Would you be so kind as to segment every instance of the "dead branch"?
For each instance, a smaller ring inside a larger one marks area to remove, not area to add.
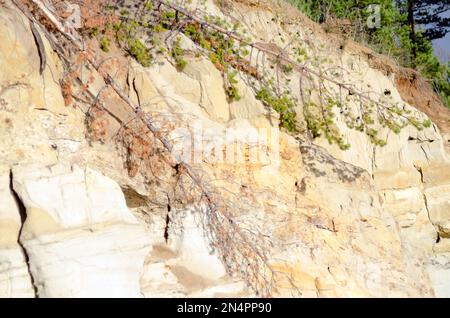
[[[203,26],[213,29],[228,36],[233,39],[245,45],[247,45],[271,56],[281,62],[287,63],[292,65],[294,69],[302,74],[307,73],[311,74],[322,80],[329,82],[349,91],[367,101],[373,103],[378,106],[384,108],[389,107],[384,104],[371,98],[365,93],[357,91],[351,86],[340,82],[308,67],[297,62],[282,54],[282,51],[272,49],[266,46],[262,43],[250,42],[233,32],[211,23],[199,17],[176,5],[167,2],[163,0],[153,0],[156,2],[180,13]],[[265,55],[262,59],[264,64]]]
[[[220,252],[222,259],[230,274],[239,272],[244,273],[244,278],[257,295],[271,296],[275,274],[268,262],[266,246],[265,242],[247,234],[237,225],[232,216],[230,205],[226,203],[217,190],[210,186],[192,166],[173,155],[173,146],[170,141],[155,125],[152,118],[142,111],[140,106],[134,104],[109,73],[101,68],[93,55],[86,51],[82,37],[71,26],[64,26],[59,20],[40,0],[29,0],[38,7],[46,18],[51,21],[58,32],[65,37],[86,60],[103,78],[106,84],[111,87],[120,98],[142,122],[168,153],[172,155],[170,164],[173,168],[182,169],[192,182],[200,196],[198,208],[203,212],[204,224],[212,246]],[[29,11],[14,0],[16,6],[29,18],[32,23],[40,24]],[[225,32],[231,37],[231,32]],[[239,245],[235,244],[238,239]]]

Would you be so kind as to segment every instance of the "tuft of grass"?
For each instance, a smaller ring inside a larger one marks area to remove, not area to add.
[[[142,66],[147,67],[151,66],[152,61],[153,59],[151,54],[149,50],[145,45],[140,39],[129,39],[128,42],[128,50],[129,54],[135,58]]]
[[[265,105],[270,107],[280,114],[280,126],[286,128],[290,132],[294,133],[297,132],[297,122],[296,113],[294,109],[295,105],[295,101],[286,93],[279,96],[274,95],[268,87],[264,86],[256,93],[256,98],[264,103]]]
[[[109,52],[111,43],[111,41],[110,39],[106,37],[102,37],[100,40],[99,45],[100,45],[100,49],[105,52]]]
[[[179,36],[173,45],[173,46],[170,52],[171,57],[175,60],[176,67],[178,71],[183,71],[187,65],[187,61],[183,59],[184,51],[181,47],[181,39]]]

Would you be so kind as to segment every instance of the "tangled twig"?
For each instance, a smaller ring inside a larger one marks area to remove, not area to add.
[[[173,145],[165,135],[154,123],[153,119],[131,100],[108,72],[104,70],[94,56],[86,52],[82,37],[71,26],[64,26],[54,14],[39,0],[30,0],[53,25],[59,33],[65,37],[78,52],[82,54],[86,60],[103,78],[106,85],[111,87],[114,91],[136,116],[162,145],[166,152],[172,155],[170,165],[182,170],[192,181],[196,191],[201,194],[197,205],[203,212],[204,227],[208,229],[206,233],[212,246],[218,250],[227,269],[230,274],[238,272],[245,273],[244,278],[256,294],[262,296],[270,296],[273,291],[273,284],[275,273],[271,268],[268,262],[267,249],[267,244],[253,235],[245,233],[234,220],[229,206],[220,195],[218,190],[204,180],[204,176],[197,171],[189,164],[173,154]],[[28,18],[33,23],[40,24],[27,9],[15,0],[12,1]],[[59,49],[58,53],[64,55]],[[68,58],[63,56],[64,61]]]

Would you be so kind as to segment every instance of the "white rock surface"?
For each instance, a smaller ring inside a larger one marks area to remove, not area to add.
[[[6,249],[4,248],[0,248],[0,298],[31,298],[35,297],[35,294],[28,270],[27,264],[22,249],[19,247]]]
[[[0,175],[0,298],[5,297],[35,297],[34,292],[28,270],[24,253],[22,247],[18,244],[18,240],[21,227],[21,219],[19,207],[10,188],[10,176],[8,171]]]
[[[217,251],[212,250],[210,246],[201,222],[201,212],[194,210],[189,210],[181,212],[175,211],[182,216],[175,216],[171,219],[177,220],[178,224],[172,224],[170,233],[168,245],[179,254],[179,257],[172,262],[173,265],[183,266],[189,271],[208,280],[217,280],[224,277],[226,273],[225,267],[220,260]]]
[[[150,249],[147,233],[127,209],[123,193],[115,182],[93,170],[86,168],[57,166],[55,167],[16,167],[13,172],[14,188],[26,208],[27,216],[20,239],[29,257],[30,269],[39,297],[141,297],[139,281],[145,258]]]

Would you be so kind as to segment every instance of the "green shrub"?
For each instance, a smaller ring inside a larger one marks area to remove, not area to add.
[[[210,28],[205,28],[198,24],[191,21],[180,24],[176,24],[174,12],[157,11],[161,18],[156,25],[143,24],[127,18],[114,26],[117,41],[140,63],[144,66],[150,66],[152,62],[151,50],[138,38],[138,33],[143,30],[154,34],[158,32],[157,28],[180,31],[202,48],[196,54],[204,53],[222,74],[224,79],[224,90],[229,102],[238,101],[241,97],[238,93],[236,76],[238,70],[244,72],[255,79],[250,81],[256,92],[254,96],[265,105],[278,113],[281,127],[294,134],[299,133],[296,110],[296,101],[291,97],[289,89],[282,94],[279,87],[274,85],[274,78],[267,80],[266,75],[246,69],[247,64],[244,56],[249,54],[248,50],[227,35]],[[358,100],[358,96],[349,92],[349,97],[335,96],[321,83],[316,88],[319,95],[318,103],[304,101],[303,110],[306,127],[311,133],[314,138],[323,137],[345,150],[351,146],[345,141],[336,124],[335,112],[340,110],[342,119],[349,128],[366,134],[375,145],[384,146],[387,142],[379,137],[377,127],[378,123],[396,133],[400,132],[403,127],[411,125],[420,130],[427,127],[431,126],[431,121],[427,120],[421,122],[402,107],[397,105],[393,105],[388,96],[380,103]],[[425,41],[417,58],[424,67],[423,72],[431,74],[441,72],[443,77],[448,75],[448,70],[435,63],[432,59],[428,59],[429,49]],[[183,58],[185,52],[181,47],[181,38],[178,37],[168,52],[178,70],[182,71],[186,67],[187,63]],[[323,65],[330,62],[328,58],[310,58],[303,47],[297,47],[295,55],[299,62],[310,61],[313,66],[321,69]],[[346,104],[354,102],[361,103],[360,111],[358,115],[347,109]],[[293,71],[293,65],[286,63],[279,63],[280,70],[287,74]],[[206,20],[216,22],[226,29],[232,28],[226,21],[218,20],[213,17],[205,17]],[[154,50],[158,50],[158,37],[154,36],[150,40]],[[435,84],[445,88],[445,82],[436,80]],[[312,87],[309,92],[306,96],[312,96]]]
[[[109,52],[110,48],[111,41],[110,39],[106,37],[102,37],[100,40],[99,45],[100,45],[100,49],[105,52]]]
[[[295,105],[295,101],[286,93],[285,93],[280,96],[276,96],[272,91],[272,90],[265,86],[264,86],[256,93],[256,98],[262,102],[267,106],[270,107],[278,113],[280,114],[280,126],[286,128],[290,132],[297,132],[297,122],[296,113],[294,109]]]
[[[152,56],[148,48],[143,44],[141,40],[137,39],[129,39],[128,42],[128,51],[142,66],[147,67],[151,66],[152,60]]]
[[[181,42],[181,38],[179,36],[176,41],[174,43],[172,48],[171,49],[170,54],[173,59],[174,59],[176,66],[179,71],[183,71],[187,65],[187,63],[183,58],[184,50],[180,47]]]
[[[441,97],[444,103],[450,108],[450,91],[449,66],[440,64],[438,60],[434,55],[431,43],[420,30],[416,33],[414,43],[411,38],[407,18],[407,14],[403,7],[404,3],[397,7],[396,1],[387,0],[288,0],[315,22],[322,22],[326,19],[325,12],[339,19],[347,19],[351,22],[354,40],[366,44],[379,53],[388,55],[397,60],[402,66],[415,68],[432,83],[435,90]],[[369,29],[365,23],[371,13],[367,9],[369,5],[380,5],[381,19],[380,28]],[[300,56],[299,61],[304,60]]]
[[[237,87],[236,88],[237,81],[235,78],[237,72],[233,71],[231,72],[227,70],[227,81],[225,89],[229,102],[238,101],[242,98],[239,94]]]

